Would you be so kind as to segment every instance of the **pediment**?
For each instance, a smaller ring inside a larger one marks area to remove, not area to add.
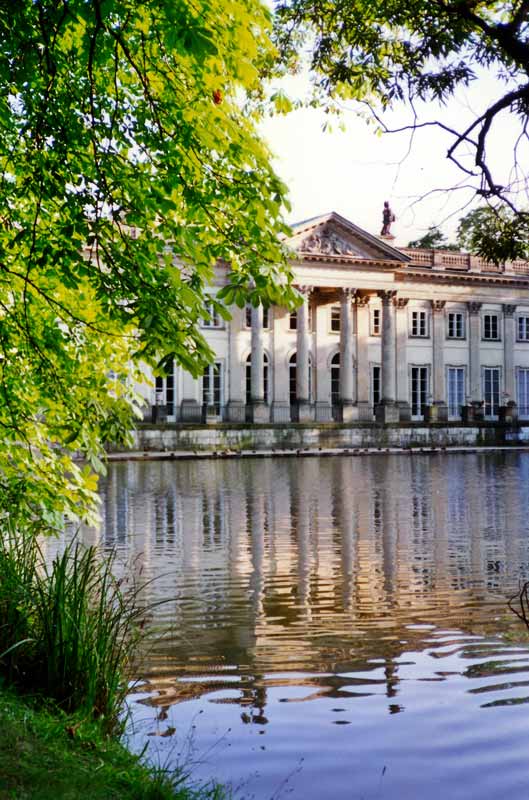
[[[288,244],[303,257],[312,256],[324,259],[348,258],[353,259],[383,261],[393,260],[400,262],[408,262],[409,258],[392,246],[360,228],[334,212],[293,226],[293,234],[289,239]]]

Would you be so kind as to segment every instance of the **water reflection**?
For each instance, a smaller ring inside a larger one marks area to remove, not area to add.
[[[399,757],[387,795],[382,783],[377,790],[380,797],[436,797],[430,786],[435,770],[425,771],[421,759],[437,759],[445,797],[497,797],[499,778],[480,763],[480,792],[466,794],[460,777],[451,784],[455,725],[460,751],[473,747],[490,761],[490,742],[476,746],[476,712],[508,715],[496,720],[494,758],[502,760],[502,745],[509,751],[510,775],[503,775],[501,789],[512,780],[529,781],[528,753],[513,768],[514,732],[529,734],[529,718],[522,705],[529,701],[529,654],[524,644],[515,647],[497,638],[508,630],[521,635],[519,624],[506,610],[505,601],[529,575],[529,454],[427,455],[342,458],[130,463],[112,465],[102,494],[104,523],[99,535],[104,546],[116,547],[141,581],[156,577],[144,590],[145,604],[168,600],[152,612],[152,622],[161,633],[146,655],[140,672],[149,680],[133,698],[134,717],[146,719],[147,733],[186,728],[199,710],[206,713],[196,735],[206,749],[230,726],[229,751],[204,772],[230,778],[265,745],[255,743],[252,729],[276,752],[258,763],[259,778],[250,785],[255,797],[270,797],[276,777],[290,773],[297,758],[313,759],[317,765],[296,767],[295,797],[356,797],[343,774],[343,758],[363,764],[368,778],[355,776],[359,792],[373,792],[389,753]],[[421,776],[415,789],[400,772],[402,762]],[[409,718],[398,734],[394,724],[381,723],[385,719]],[[322,750],[321,736],[337,731]],[[146,733],[139,729],[137,747]]]
[[[528,503],[529,486],[518,473],[526,471],[525,457],[389,457],[385,458],[172,463],[160,462],[113,465],[103,496],[104,521],[102,541],[119,549],[144,577],[161,576],[146,589],[146,603],[170,596],[175,602],[160,611],[157,620],[173,620],[176,638],[159,648],[159,656],[171,648],[171,667],[184,639],[183,658],[217,654],[221,647],[228,662],[266,671],[283,667],[287,660],[291,669],[322,669],[332,662],[349,663],[351,645],[374,629],[378,640],[383,629],[389,655],[400,648],[391,646],[409,623],[457,620],[458,626],[488,625],[491,605],[513,592],[529,572],[529,544],[525,514]],[[163,658],[154,662],[162,669]]]

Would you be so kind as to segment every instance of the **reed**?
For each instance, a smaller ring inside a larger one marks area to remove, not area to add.
[[[114,732],[119,726],[127,685],[126,677],[131,653],[140,634],[142,610],[138,605],[138,589],[126,588],[113,574],[113,555],[103,557],[92,547],[84,547],[75,540],[48,565],[36,539],[10,533],[2,538],[0,545],[0,674],[19,691],[41,696],[55,703],[68,714],[79,713],[85,718],[99,719],[105,732]]]

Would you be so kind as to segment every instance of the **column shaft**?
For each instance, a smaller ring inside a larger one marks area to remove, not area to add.
[[[309,314],[309,308],[308,304],[310,295],[310,290],[304,287],[300,290],[304,300],[297,310],[297,342],[296,365],[296,390],[298,406],[301,407],[308,406],[310,401],[309,392],[309,357],[310,347]]]
[[[468,302],[469,320],[469,356],[470,390],[470,401],[479,403],[482,399],[481,394],[481,376],[480,353],[480,317],[481,303],[475,302]]]
[[[396,330],[396,397],[399,410],[399,420],[408,422],[411,418],[411,411],[409,402],[407,348],[408,340],[408,323],[407,310],[408,298],[404,298],[398,297],[395,302]]]
[[[273,422],[284,423],[290,422],[289,375],[289,370],[287,362],[288,344],[289,340],[288,333],[288,328],[290,315],[288,310],[283,307],[275,307],[273,317],[273,364],[272,369],[273,387],[271,417]]]
[[[353,402],[353,321],[352,300],[354,293],[351,289],[343,289],[341,297],[340,336],[340,398],[342,406],[351,406]]]
[[[228,335],[229,341],[228,385],[229,389],[227,412],[229,421],[238,422],[243,422],[245,418],[245,398],[243,392],[243,371],[245,367],[243,363],[242,343],[243,337],[242,333],[245,317],[245,310],[235,306],[231,308],[232,318],[229,323]]]
[[[264,394],[263,362],[264,353],[263,342],[263,307],[260,305],[251,309],[251,399],[252,403],[263,403],[265,399]]]
[[[433,402],[435,409],[435,418],[442,421],[446,421],[448,417],[448,412],[446,399],[445,378],[444,348],[445,340],[445,318],[444,313],[445,301],[439,300],[432,300],[432,334],[433,342],[432,351],[433,365],[432,384]]]
[[[313,307],[315,338],[315,367],[316,373],[314,398],[315,396],[315,419],[319,422],[328,422],[332,420],[330,373],[328,362],[330,347],[327,343],[328,331],[328,306],[315,305]]]
[[[356,304],[356,392],[359,420],[369,420],[371,417],[370,404],[370,382],[368,349],[369,327],[369,297],[356,297]]]
[[[263,335],[263,307],[260,305],[251,309],[251,418],[253,422],[265,422],[269,420],[268,408],[265,403],[264,388],[264,358]]]
[[[515,319],[514,314],[516,309],[516,305],[503,305],[504,323],[504,389],[506,397],[506,402],[516,402],[516,397],[515,369],[514,362],[515,330]]]
[[[399,421],[398,408],[395,403],[396,385],[396,347],[395,324],[395,308],[393,302],[396,291],[382,291],[378,293],[382,300],[382,337],[381,346],[382,352],[381,356],[382,366],[382,401],[377,410],[377,422],[390,423]]]
[[[382,368],[382,401],[395,402],[395,394],[396,361],[395,336],[395,309],[393,303],[395,292],[386,291],[379,293],[382,300],[382,327],[381,346],[382,352],[381,356]]]

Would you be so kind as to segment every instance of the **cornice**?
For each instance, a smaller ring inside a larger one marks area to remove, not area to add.
[[[485,275],[473,273],[438,272],[430,270],[415,270],[408,267],[404,270],[395,270],[395,281],[404,281],[408,279],[420,282],[466,285],[495,285],[516,288],[522,288],[529,289],[529,276],[525,279],[512,276],[506,276],[503,274],[489,274]]]
[[[392,260],[385,260],[367,257],[365,258],[360,258],[353,256],[322,254],[303,254],[302,257],[298,256],[295,260],[291,261],[291,266],[302,266],[307,262],[313,262],[318,263],[321,267],[330,269],[337,264],[345,264],[352,267],[358,266],[363,268],[376,266],[377,269],[382,268],[386,271],[400,272],[408,269],[407,265],[396,262]]]
[[[526,279],[518,276],[508,276],[503,273],[490,273],[484,274],[468,272],[437,271],[429,268],[423,270],[389,261],[357,258],[350,256],[322,254],[308,254],[290,263],[293,268],[298,267],[302,268],[304,264],[311,263],[317,264],[322,270],[329,271],[338,266],[343,266],[364,271],[375,267],[373,278],[378,273],[388,274],[393,273],[395,281],[410,281],[458,285],[493,285],[529,289],[529,274]]]

